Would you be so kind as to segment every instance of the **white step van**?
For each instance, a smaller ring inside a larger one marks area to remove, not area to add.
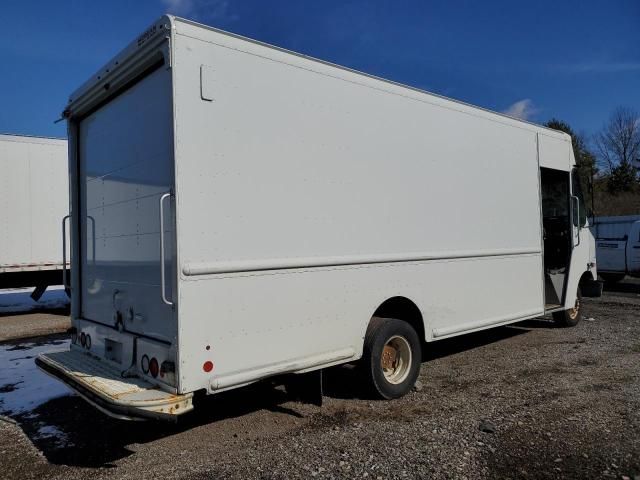
[[[317,372],[334,365],[357,361],[372,394],[389,399],[409,392],[419,372],[422,349],[433,341],[552,313],[561,325],[575,325],[580,318],[580,293],[595,282],[594,244],[576,177],[570,137],[565,134],[174,17],[162,17],[72,95],[64,114],[68,120],[72,209],[69,225],[72,241],[72,343],[70,351],[43,355],[37,361],[40,367],[64,381],[103,411],[121,418],[173,418],[193,408],[193,394],[213,394],[281,374]]]

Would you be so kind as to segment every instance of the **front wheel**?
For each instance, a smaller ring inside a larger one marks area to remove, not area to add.
[[[580,321],[582,317],[582,297],[580,287],[577,291],[576,301],[573,308],[566,310],[552,313],[553,319],[556,324],[560,327],[572,327],[577,325]]]
[[[361,364],[369,387],[372,393],[379,398],[388,399],[398,398],[409,392],[414,385],[418,376],[421,362],[421,342],[414,328],[407,323],[397,319],[373,317],[370,322],[365,337],[363,353]]]

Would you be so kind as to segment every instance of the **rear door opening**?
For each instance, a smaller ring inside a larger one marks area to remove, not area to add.
[[[80,316],[85,319],[167,342],[173,342],[176,334],[174,311],[162,298],[162,267],[165,271],[164,295],[171,301],[174,297],[175,257],[173,201],[169,194],[174,186],[171,74],[165,67],[159,66],[138,80],[121,93],[83,118],[79,123],[78,140],[80,202]],[[165,264],[161,265],[161,234],[164,238]],[[161,199],[164,212],[164,232],[160,231]]]

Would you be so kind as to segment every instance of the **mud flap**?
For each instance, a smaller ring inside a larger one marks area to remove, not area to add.
[[[318,406],[322,406],[323,398],[323,378],[322,369],[305,373],[292,375],[287,379],[286,386],[287,393],[301,402],[311,404]]]
[[[584,297],[601,297],[603,289],[603,282],[595,280],[588,280],[583,282],[580,286],[581,295]]]

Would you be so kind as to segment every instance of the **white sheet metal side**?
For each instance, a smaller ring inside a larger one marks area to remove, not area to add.
[[[570,170],[574,164],[570,137],[559,137],[550,135],[546,132],[540,132],[539,137],[540,167],[548,168],[565,171]]]
[[[389,296],[406,296],[418,304],[427,322],[426,339],[432,339],[530,317],[543,312],[536,135],[535,127],[460,105],[296,56],[177,21],[172,54],[175,98],[177,226],[180,272],[190,265],[206,265],[214,270],[191,276],[179,274],[179,344],[182,392],[208,385],[214,390],[264,374],[265,364],[276,374],[283,364],[303,366],[307,357],[330,365],[348,350],[358,359],[366,326],[375,309]],[[201,65],[210,66],[213,100],[202,99]],[[321,266],[337,257],[357,262],[363,255],[380,261],[369,265]],[[216,267],[230,264],[242,265],[245,270],[215,275]],[[286,258],[279,271],[251,272],[253,266],[272,265]],[[423,252],[438,252],[448,258],[420,260]],[[216,364],[212,375],[202,371],[206,359]],[[403,254],[403,262],[388,264],[385,259]],[[472,253],[461,259],[456,252]]]
[[[69,212],[69,204],[67,167],[67,142],[63,139],[59,139],[12,135],[0,135],[0,225],[0,273],[62,269],[61,219]]]
[[[300,65],[313,71],[337,78],[345,79],[412,98],[416,97],[420,99],[476,116],[485,116],[494,120],[520,128],[528,128],[552,137],[570,139],[569,135],[563,132],[536,124],[501,113],[490,110],[404,84],[322,60],[226,31],[190,20],[169,15],[165,15],[155,23],[169,26],[179,34],[214,42],[221,46],[261,56],[292,65]],[[118,57],[128,55],[135,46],[133,41]]]

